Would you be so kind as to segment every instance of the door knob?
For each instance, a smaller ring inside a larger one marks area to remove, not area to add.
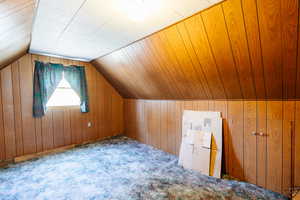
[[[268,134],[261,132],[260,131],[259,136],[268,136]]]
[[[259,133],[255,132],[250,133],[254,136],[259,135],[257,134]]]

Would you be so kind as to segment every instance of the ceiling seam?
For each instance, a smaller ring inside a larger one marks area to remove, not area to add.
[[[57,40],[61,40],[60,39],[65,32],[74,20],[77,15],[81,9],[87,1],[88,0],[84,0],[74,14],[68,23],[59,35]]]

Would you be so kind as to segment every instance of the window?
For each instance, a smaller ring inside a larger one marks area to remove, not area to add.
[[[47,107],[64,106],[75,106],[80,105],[80,99],[78,95],[71,87],[68,81],[64,78],[60,81],[60,82],[52,95],[48,101],[46,105]]]

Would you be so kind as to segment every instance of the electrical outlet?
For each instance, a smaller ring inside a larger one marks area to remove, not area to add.
[[[87,126],[90,128],[92,125],[92,123],[90,122],[88,122]]]

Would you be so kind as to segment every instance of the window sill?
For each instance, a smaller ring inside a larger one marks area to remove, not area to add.
[[[78,105],[72,105],[68,106],[69,105],[65,106],[49,106],[47,107],[49,111],[50,110],[57,110],[70,109],[74,109],[78,108],[79,110],[80,106]]]

